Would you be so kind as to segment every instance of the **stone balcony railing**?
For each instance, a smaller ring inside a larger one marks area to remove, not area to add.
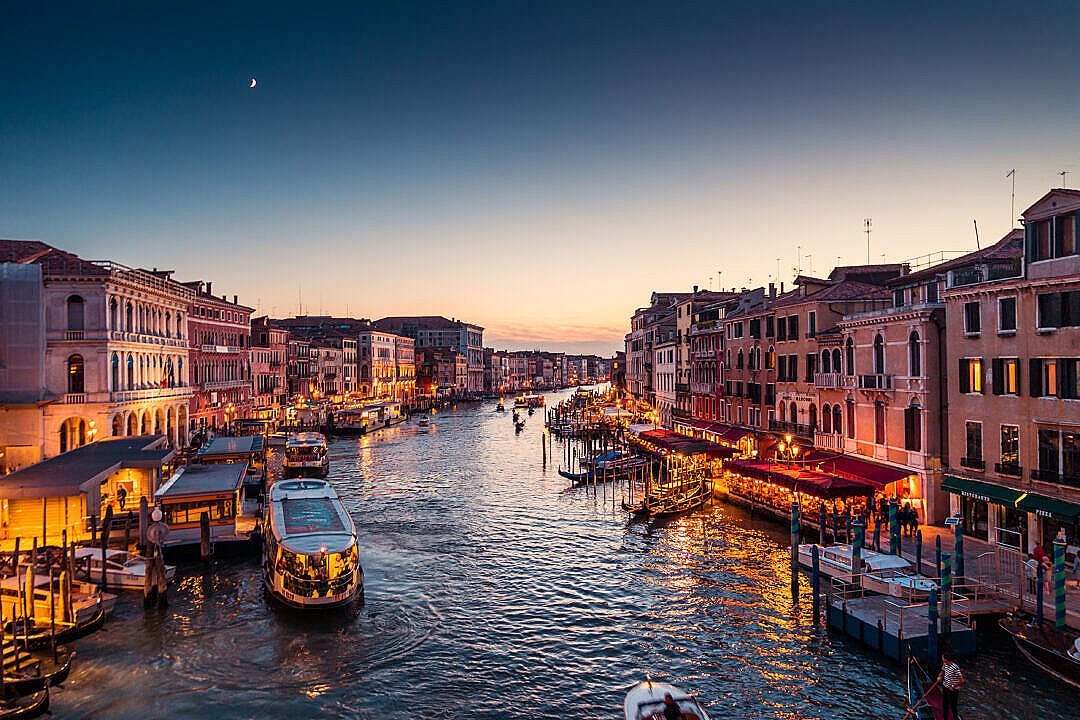
[[[204,382],[201,386],[203,390],[221,390],[237,388],[251,385],[251,380],[247,379],[234,379],[228,380],[208,382]]]
[[[888,374],[867,374],[867,375],[858,375],[859,389],[891,390],[893,386],[893,376]]]
[[[216,345],[204,344],[199,346],[200,352],[205,353],[230,354],[239,354],[245,350],[245,348],[238,346]]]
[[[815,373],[814,378],[814,385],[818,388],[853,389],[857,386],[857,377],[852,375],[848,375],[841,373]]]
[[[839,451],[844,449],[844,442],[843,435],[839,433],[827,433],[815,431],[814,436],[814,443],[815,447]]]
[[[714,383],[702,382],[690,382],[690,391],[694,393],[712,394],[717,391],[716,385]]]
[[[184,385],[167,388],[156,387],[130,390],[75,393],[68,393],[61,396],[60,403],[68,405],[111,402],[116,403],[129,402],[150,399],[154,400],[185,397],[190,397],[193,391],[191,386]]]
[[[168,337],[146,333],[142,333],[116,330],[110,330],[108,333],[109,340],[114,341],[142,343],[169,347],[188,348],[188,342],[185,338],[179,337]]]

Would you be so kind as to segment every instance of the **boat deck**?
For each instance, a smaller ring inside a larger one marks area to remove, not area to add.
[[[919,604],[902,606],[881,595],[868,595],[861,597],[845,599],[833,597],[828,604],[828,625],[876,649],[883,654],[895,660],[902,661],[909,655],[921,659],[928,658],[929,617],[926,604]],[[975,651],[975,630],[955,618],[951,624],[951,644],[954,654],[968,654]],[[943,646],[944,639],[941,635],[943,621],[939,619],[939,647]]]

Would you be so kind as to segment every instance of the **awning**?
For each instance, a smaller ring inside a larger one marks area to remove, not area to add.
[[[822,499],[832,499],[852,497],[871,497],[875,491],[875,486],[860,480],[840,477],[799,467],[757,460],[733,460],[724,463],[724,469],[749,477],[773,483],[790,490],[797,491]]]
[[[714,439],[718,442],[736,444],[742,439],[750,434],[748,431],[725,424],[702,420],[675,420],[674,425],[688,428],[688,430],[701,432],[710,441]]]
[[[942,483],[942,489],[951,493],[995,504],[1015,507],[1017,502],[1023,494],[1010,488],[973,480],[950,474],[946,474],[945,479]]]
[[[890,484],[904,479],[914,474],[911,470],[885,465],[851,455],[831,453],[827,451],[816,451],[807,458],[808,462],[821,471],[834,474],[841,477],[856,479],[871,483],[878,489],[883,489]]]
[[[647,441],[657,447],[672,453],[689,456],[705,454],[711,458],[724,458],[731,457],[735,451],[722,445],[694,438],[660,429],[642,431],[639,436],[641,440]]]
[[[1075,504],[1041,495],[1029,493],[1023,493],[1015,504],[1017,508],[1045,517],[1049,517],[1057,520],[1071,523],[1076,521],[1080,514],[1080,505]]]

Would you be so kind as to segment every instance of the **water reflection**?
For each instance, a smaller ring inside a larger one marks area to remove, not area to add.
[[[255,717],[504,718],[620,717],[623,689],[649,674],[698,693],[722,718],[902,718],[901,674],[852,643],[813,629],[806,580],[798,604],[791,600],[784,529],[722,504],[664,522],[630,522],[612,507],[611,487],[570,489],[557,473],[559,445],[546,472],[540,468],[540,415],[533,416],[523,434],[515,435],[509,413],[496,413],[489,402],[437,413],[426,430],[409,423],[366,436],[331,443],[331,478],[359,528],[367,602],[354,618],[308,616],[282,610],[266,600],[256,559],[218,557],[209,572],[198,563],[181,566],[168,611],[145,613],[137,601],[123,602],[106,630],[79,642],[76,669],[52,701],[56,717],[194,717],[212,713],[222,719]],[[1065,691],[1035,674],[1003,646],[968,666],[970,715],[996,719],[1076,716]]]

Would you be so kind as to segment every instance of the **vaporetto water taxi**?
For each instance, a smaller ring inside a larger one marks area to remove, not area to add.
[[[514,406],[520,408],[531,408],[540,407],[545,404],[544,396],[540,394],[523,394],[515,399]]]
[[[326,477],[329,469],[329,462],[326,439],[322,434],[315,432],[303,432],[291,436],[287,439],[283,460],[283,474],[285,478],[313,475],[319,477]]]
[[[328,608],[346,606],[363,597],[363,570],[359,560],[355,526],[333,489],[327,481],[315,479],[281,480],[271,486],[264,539],[264,583],[274,598],[294,608]]]

